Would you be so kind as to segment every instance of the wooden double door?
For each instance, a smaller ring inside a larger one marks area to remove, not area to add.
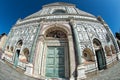
[[[14,66],[17,67],[19,59],[20,50],[16,50],[16,52],[14,58]]]
[[[46,75],[45,73],[46,77],[55,78],[65,78],[65,48],[62,46],[49,46],[47,51],[46,64]]]
[[[106,69],[106,62],[105,55],[103,49],[98,49],[100,50],[96,50],[96,55],[97,59],[98,67],[99,70]]]

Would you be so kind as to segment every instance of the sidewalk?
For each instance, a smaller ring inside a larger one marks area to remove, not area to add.
[[[112,67],[105,70],[101,72],[99,72],[99,74],[88,80],[120,80],[120,62],[119,62],[113,66]]]
[[[40,79],[36,79],[25,75],[25,74],[18,72],[13,68],[9,66],[8,65],[8,64],[0,59],[0,80],[38,80]],[[100,72],[98,73],[100,74],[98,74],[93,77],[89,79],[86,80],[120,80],[120,62],[118,62],[118,63],[111,67],[111,68],[104,70]],[[0,54],[1,56],[1,52]]]
[[[3,61],[0,60],[0,80],[37,80],[39,79],[32,78],[23,74],[18,72],[14,69],[9,66]]]
[[[25,74],[17,72],[15,69],[9,66],[8,65],[8,64],[0,59],[0,80],[40,80],[38,79],[32,78],[28,76],[25,75]],[[0,51],[0,56],[1,58],[2,51]]]

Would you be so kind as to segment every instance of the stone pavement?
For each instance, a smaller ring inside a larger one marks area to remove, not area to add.
[[[13,68],[11,67],[5,62],[0,59],[0,80],[40,80],[38,79],[37,79],[27,76],[22,73],[17,71]],[[100,72],[98,72],[100,73],[96,75],[91,78],[87,79],[88,80],[120,80],[120,62],[118,62],[118,63],[111,67],[111,68],[104,70]],[[1,51],[0,54],[1,56]]]
[[[119,62],[113,66],[112,67],[107,69],[100,72],[98,72],[100,73],[90,79],[87,80],[120,80],[120,62]]]
[[[13,68],[11,67],[5,62],[0,59],[0,80],[39,80],[25,75],[22,73],[17,71]],[[0,51],[0,56],[2,53],[2,51]]]
[[[25,75],[21,73],[16,71],[16,70],[9,66],[4,62],[0,60],[0,80],[37,80],[39,79],[32,78]]]

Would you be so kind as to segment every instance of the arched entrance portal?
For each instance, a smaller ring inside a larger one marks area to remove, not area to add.
[[[58,27],[57,28],[55,27],[53,28],[51,28],[46,31],[45,35],[45,39],[47,46],[46,59],[46,63],[45,76],[48,78],[68,78],[69,76],[69,69],[68,62],[69,64],[68,59],[68,46],[67,42],[68,43],[67,39],[67,35],[65,31]]]
[[[20,51],[21,47],[23,43],[22,40],[20,40],[17,42],[16,49],[14,59],[14,66],[17,67],[19,59]]]
[[[16,50],[15,56],[14,59],[14,66],[17,67],[19,59],[20,50]]]
[[[98,66],[98,68],[99,70],[106,69],[106,61],[104,52],[100,41],[96,39],[94,39],[93,42],[95,50],[97,60]]]

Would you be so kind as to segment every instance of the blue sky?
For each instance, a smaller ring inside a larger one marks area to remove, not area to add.
[[[8,34],[12,26],[16,23],[17,19],[22,18],[22,19],[27,16],[38,11],[42,8],[42,6],[49,3],[58,2],[66,2],[75,4],[76,6],[77,7],[82,10],[90,13],[96,16],[96,17],[98,16],[102,16],[102,17],[110,27],[113,33],[118,32],[120,32],[120,0],[0,0],[0,34],[5,32],[6,33]]]

